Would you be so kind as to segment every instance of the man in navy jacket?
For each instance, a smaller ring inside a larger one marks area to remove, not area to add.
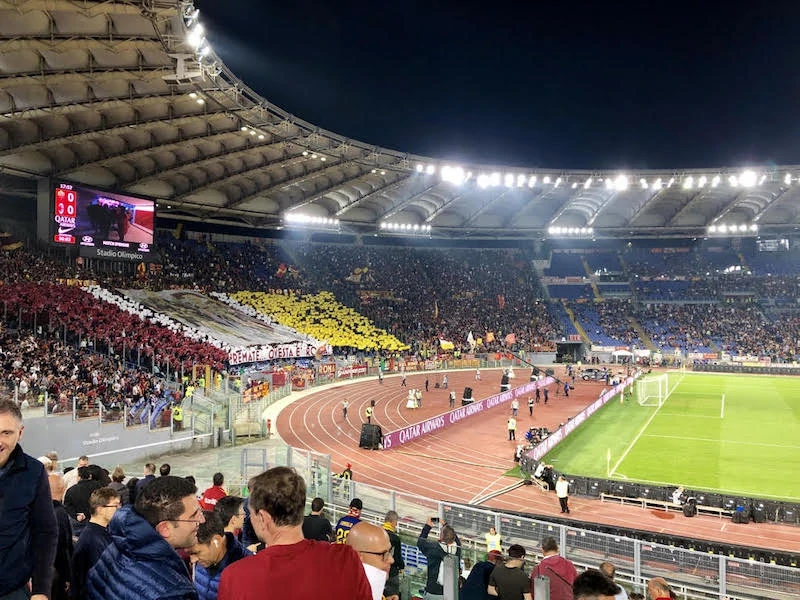
[[[13,400],[0,399],[0,566],[0,596],[9,600],[23,600],[28,598],[27,583],[31,582],[31,600],[47,600],[51,592],[53,569],[58,533],[47,475],[41,461],[24,453],[19,443],[24,428],[20,409]]]
[[[192,547],[196,542],[198,526],[205,520],[196,498],[196,486],[183,477],[166,476],[155,479],[144,487],[137,497],[135,507],[126,506],[116,512],[108,526],[111,542],[97,563],[89,570],[87,596],[89,600],[197,600],[197,594],[186,567],[175,549]]]
[[[215,512],[206,512],[205,516],[206,520],[198,529],[197,542],[188,552],[194,565],[194,579],[200,600],[217,600],[220,579],[224,569],[234,562],[253,554],[237,540],[232,533],[226,532],[221,517]]]

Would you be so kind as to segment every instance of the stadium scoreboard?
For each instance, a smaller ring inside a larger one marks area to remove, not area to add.
[[[154,200],[132,195],[100,190],[71,183],[60,182],[55,184],[52,195],[51,228],[52,242],[57,245],[78,247],[80,256],[114,260],[153,261],[155,210],[156,204]]]

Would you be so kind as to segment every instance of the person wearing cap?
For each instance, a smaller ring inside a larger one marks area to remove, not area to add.
[[[503,560],[502,552],[498,550],[492,550],[487,553],[485,561],[476,562],[473,566],[460,592],[460,600],[488,600],[492,597],[488,594],[488,587],[491,574],[497,564],[502,564]]]
[[[359,498],[355,498],[350,502],[348,514],[339,519],[334,529],[335,543],[340,544],[345,544],[349,533],[354,525],[361,521],[360,517],[363,504]]]
[[[340,478],[345,479],[352,480],[352,465],[349,463],[347,463],[345,468],[339,476]]]

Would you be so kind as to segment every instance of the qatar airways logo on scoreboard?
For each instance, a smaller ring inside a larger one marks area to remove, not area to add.
[[[76,229],[77,209],[77,193],[70,185],[63,184],[55,191],[54,202],[54,220],[57,227],[57,231],[54,236],[54,241],[60,243],[75,244],[76,240],[74,235],[70,233]]]

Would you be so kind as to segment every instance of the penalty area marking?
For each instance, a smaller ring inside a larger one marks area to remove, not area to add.
[[[617,468],[619,467],[631,450],[642,436],[645,431],[664,405],[663,403],[656,407],[653,413],[626,449],[620,458],[611,470],[608,476],[614,476]]]

